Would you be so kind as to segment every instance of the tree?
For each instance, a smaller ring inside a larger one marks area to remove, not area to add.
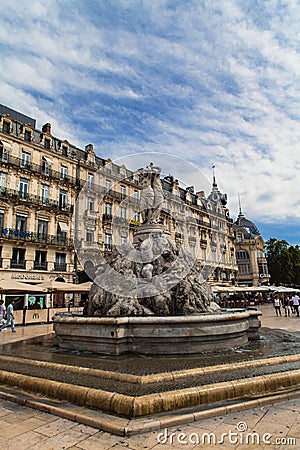
[[[271,238],[266,242],[265,247],[268,264],[268,269],[271,276],[271,283],[277,285],[281,284],[286,285],[300,285],[300,249],[298,245],[294,246],[290,245],[286,240],[278,240],[274,238]]]

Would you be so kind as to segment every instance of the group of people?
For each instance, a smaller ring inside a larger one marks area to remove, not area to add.
[[[11,323],[11,330],[14,334],[15,331],[14,312],[14,300],[11,301],[7,308],[6,307],[4,302],[1,298],[0,303],[0,332],[6,329]]]
[[[299,316],[299,309],[300,301],[299,297],[295,292],[291,297],[284,295],[277,294],[274,296],[273,303],[276,313],[277,316],[282,316],[281,310],[282,306],[284,309],[284,316],[287,317],[291,316],[291,314],[295,313],[298,318]]]

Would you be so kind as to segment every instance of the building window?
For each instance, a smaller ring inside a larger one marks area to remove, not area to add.
[[[16,229],[18,232],[25,233],[26,231],[27,220],[27,216],[22,215],[18,214],[16,216]]]
[[[43,157],[42,162],[42,174],[45,175],[49,175],[50,173],[50,160],[47,158]]]
[[[106,180],[106,189],[108,192],[111,188],[111,180],[107,179]]]
[[[88,197],[87,200],[87,210],[91,212],[95,211],[94,210],[94,198],[90,197]]]
[[[89,161],[89,165],[93,167],[95,163],[95,158],[92,156],[90,156]]]
[[[2,162],[8,162],[8,149],[4,146],[2,142],[0,140],[0,158]]]
[[[59,243],[65,244],[67,238],[67,234],[69,230],[68,224],[64,222],[58,222],[57,227],[57,238]]]
[[[66,208],[67,204],[67,191],[62,189],[60,189],[59,194],[59,208],[62,209]]]
[[[22,149],[21,162],[21,167],[26,168],[30,168],[30,153],[23,150]]]
[[[134,192],[134,201],[137,202],[138,202],[139,198],[139,193],[136,189]]]
[[[42,251],[36,250],[35,254],[34,267],[35,270],[47,270],[47,251]]]
[[[90,228],[87,228],[86,233],[86,241],[90,243],[94,242],[94,229]]]
[[[112,204],[110,203],[105,203],[105,214],[109,216],[113,215],[112,214]]]
[[[31,140],[31,131],[27,130],[25,130],[24,133],[24,140],[30,142]]]
[[[222,252],[221,257],[222,263],[225,264],[226,262],[226,253],[224,252]]]
[[[66,270],[66,254],[64,253],[56,253],[56,256],[54,266],[54,270],[57,271],[65,272]]]
[[[126,208],[124,207],[120,207],[120,217],[122,220],[126,220]]]
[[[66,157],[68,156],[68,147],[64,145],[62,147],[62,155]]]
[[[2,131],[5,133],[9,134],[10,132],[10,122],[4,120],[3,122]]]
[[[126,186],[121,185],[120,188],[121,197],[123,200],[126,196]]]
[[[250,263],[238,263],[238,268],[239,274],[246,275],[246,274],[250,274],[251,272]]]
[[[38,239],[42,241],[45,241],[47,237],[48,233],[48,221],[43,219],[39,219],[38,222]]]
[[[2,248],[4,247],[0,246],[0,267],[2,267],[2,261],[3,263],[2,254]]]
[[[93,188],[94,186],[94,174],[89,173],[88,176],[88,188]]]
[[[135,211],[134,216],[133,218],[134,222],[139,222],[140,217],[139,219],[139,214],[140,213],[136,212]]]
[[[242,233],[238,233],[237,236],[237,242],[240,243],[243,241],[243,234]]]
[[[109,233],[105,233],[104,242],[104,250],[107,251],[111,251],[112,249],[112,235]]]
[[[46,205],[48,204],[49,196],[49,186],[44,184],[42,184],[41,187],[41,196],[40,201],[41,199],[41,204]]]
[[[29,190],[29,180],[27,179],[21,178],[19,184],[19,197],[23,199],[27,199],[28,198]]]
[[[13,248],[12,251],[12,257],[10,265],[11,268],[23,269],[27,268],[26,267],[25,255],[26,249],[21,248],[17,247],[19,248]]]
[[[206,261],[206,248],[201,247],[201,259],[205,261]]]
[[[0,192],[2,192],[2,193],[6,191],[7,179],[7,174],[3,172],[1,172],[0,175]]]
[[[237,250],[236,252],[236,256],[237,260],[249,260],[250,258],[248,252],[245,250]]]
[[[262,258],[264,257],[264,252],[262,250],[258,250],[257,253],[257,257],[261,259]]]
[[[1,236],[4,226],[4,212],[0,212],[0,234]]]
[[[62,165],[60,167],[60,179],[65,180],[67,179],[68,175],[68,168],[66,166]]]
[[[44,148],[48,150],[49,150],[51,146],[51,142],[49,138],[45,138],[44,141]]]
[[[134,184],[138,185],[139,183],[139,177],[136,175],[135,174],[133,178]]]

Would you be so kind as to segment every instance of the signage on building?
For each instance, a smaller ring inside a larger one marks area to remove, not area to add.
[[[30,232],[24,232],[17,230],[10,229],[4,228],[0,231],[5,235],[12,235],[21,237],[25,237],[32,238],[34,235],[34,233]]]
[[[11,279],[15,279],[20,280],[24,279],[25,280],[40,280],[38,281],[44,280],[44,276],[43,275],[30,273],[31,274],[25,273],[12,273],[11,275]]]

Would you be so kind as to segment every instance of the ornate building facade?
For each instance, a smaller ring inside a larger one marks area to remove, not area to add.
[[[239,215],[233,226],[235,236],[236,258],[238,266],[238,275],[237,280],[238,284],[248,286],[257,286],[269,284],[270,278],[268,271],[267,261],[264,249],[265,245],[264,241],[259,231],[252,221],[246,218],[240,209]]]
[[[138,172],[132,172],[125,167],[117,165],[96,155],[93,146],[89,144],[82,150],[65,140],[56,138],[52,133],[51,125],[47,122],[41,130],[37,129],[35,120],[0,104],[0,278],[24,281],[31,283],[53,280],[78,281],[78,275],[84,268],[88,273],[89,267],[81,267],[74,251],[74,243],[90,255],[102,251],[105,257],[113,251],[115,246],[132,239],[133,232],[140,223],[140,213],[138,205],[141,188]],[[231,284],[237,275],[233,226],[226,204],[226,196],[220,193],[214,177],[211,193],[206,198],[204,192],[195,192],[193,187],[182,189],[172,175],[161,180],[169,205],[161,214],[162,220],[174,241],[181,244],[197,258],[204,277],[213,282]],[[85,199],[80,208],[74,208],[83,186],[85,193]]]

